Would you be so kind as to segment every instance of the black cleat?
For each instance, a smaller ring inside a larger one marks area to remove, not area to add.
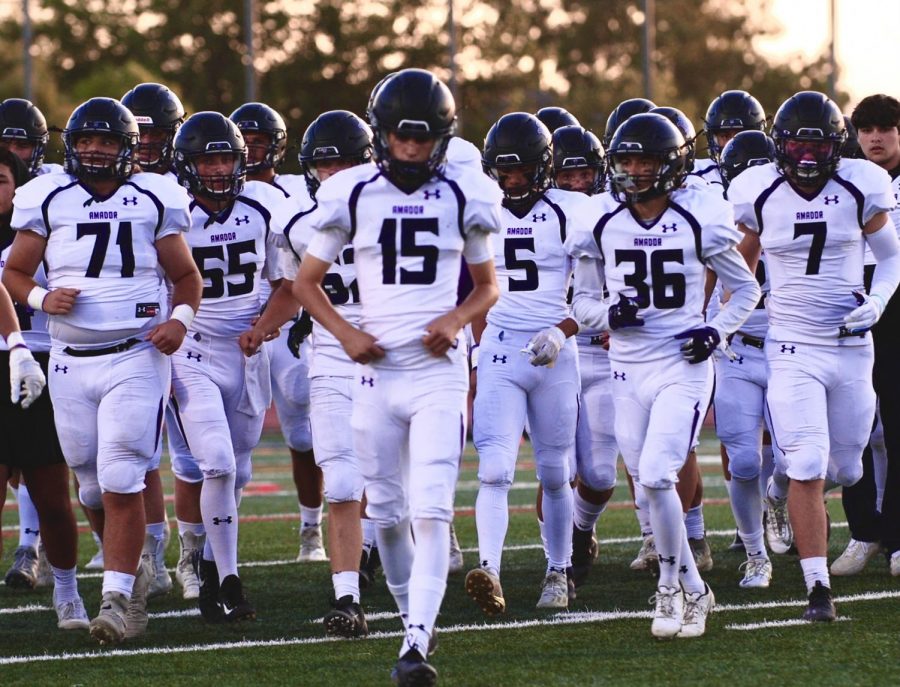
[[[203,559],[201,554],[197,551],[197,558],[195,564],[197,573],[200,583],[198,602],[200,612],[203,619],[211,623],[218,623],[223,621],[223,613],[219,601],[219,580],[216,562]]]
[[[223,622],[235,622],[256,619],[256,612],[253,606],[249,603],[244,594],[240,578],[235,575],[228,575],[222,582],[219,592],[219,598]]]
[[[357,638],[366,636],[369,632],[363,610],[359,603],[353,602],[352,596],[346,595],[331,602],[332,610],[324,616],[323,622],[327,635],[349,638]]]
[[[801,619],[814,622],[833,622],[836,618],[836,610],[833,602],[831,589],[817,580],[814,586],[808,597],[808,606]]]
[[[569,565],[566,569],[567,592],[568,600],[570,603],[576,600],[577,598],[576,584],[573,578],[573,567]]]
[[[367,589],[373,585],[377,577],[378,570],[381,566],[379,551],[377,547],[373,546],[369,552],[363,550],[360,563],[359,574],[359,582],[361,591]]]
[[[572,546],[572,565],[569,577],[574,583],[575,587],[580,587],[585,583],[590,572],[593,562],[597,560],[599,554],[598,543],[592,530],[582,530],[573,524]]]
[[[436,684],[438,675],[436,669],[428,663],[416,649],[410,649],[399,659],[391,673],[391,677],[395,684],[401,687],[431,687]]]
[[[435,626],[432,630],[429,640],[427,648],[427,654],[426,659],[432,657],[436,652],[438,648],[437,630]]]
[[[728,551],[745,551],[745,547],[743,542],[740,536],[738,528],[737,530],[736,528],[733,540],[728,547]]]

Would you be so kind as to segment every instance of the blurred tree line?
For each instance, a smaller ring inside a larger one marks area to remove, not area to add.
[[[228,113],[245,101],[243,0],[32,0],[34,99],[52,124],[62,128],[75,105],[95,95],[120,97],[138,82],[159,80],[179,94],[189,112],[211,109]],[[557,105],[565,107],[600,136],[609,112],[621,99],[644,95],[641,64],[643,20],[640,0],[455,0],[458,100],[463,135],[478,144],[492,122],[505,112]],[[286,117],[294,144],[315,115],[337,107],[363,114],[370,89],[387,73],[412,66],[430,69],[446,80],[450,78],[447,23],[448,0],[257,0],[254,47],[258,99],[272,105]],[[798,57],[776,64],[759,54],[755,41],[778,31],[768,11],[769,0],[662,0],[656,3],[656,47],[653,57],[655,102],[682,108],[700,130],[707,105],[722,89],[739,88],[751,91],[771,114],[786,97],[801,89],[826,90],[830,67],[825,56],[808,63]],[[7,47],[0,55],[0,97],[21,97],[23,90],[21,55],[22,16],[10,16],[0,24],[0,38]]]

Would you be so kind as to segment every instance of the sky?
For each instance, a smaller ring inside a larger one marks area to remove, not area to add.
[[[838,88],[850,93],[849,109],[866,95],[881,92],[900,98],[900,52],[896,49],[900,38],[900,0],[836,0],[836,25],[835,48],[839,67]],[[827,49],[829,26],[829,0],[773,0],[772,14],[783,25],[785,32],[779,39],[760,44],[760,49],[775,55],[791,56],[800,53],[811,57]]]

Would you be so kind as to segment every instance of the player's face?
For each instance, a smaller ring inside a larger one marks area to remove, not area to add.
[[[271,136],[265,132],[257,131],[246,131],[242,132],[245,143],[248,149],[248,164],[253,165],[261,163],[265,160],[269,147],[272,143]]]
[[[555,179],[557,187],[564,190],[585,193],[590,192],[596,180],[597,170],[590,168],[581,168],[579,169],[569,169],[558,172]]]
[[[233,153],[222,152],[224,153],[211,153],[199,156],[195,162],[197,173],[203,186],[213,192],[221,192],[228,191],[233,183],[232,177],[238,163],[238,156]]]
[[[724,130],[714,134],[714,139],[720,150],[724,148],[727,143],[737,135],[741,131],[738,129],[731,129],[727,130]]]
[[[785,151],[789,158],[797,162],[825,162],[830,154],[832,153],[834,144],[830,142],[820,141],[788,140],[785,146]]]
[[[76,135],[74,139],[74,149],[82,166],[90,168],[105,168],[114,163],[121,151],[122,144],[120,138],[104,133],[85,133]]]
[[[427,162],[436,144],[436,138],[426,133],[412,132],[392,132],[388,132],[388,145],[391,156],[396,159],[405,162]]]
[[[148,165],[156,164],[159,160],[162,153],[162,147],[167,141],[170,134],[167,130],[155,127],[142,127],[140,130],[139,144],[136,152],[139,164]]]
[[[10,138],[2,138],[0,141],[0,149],[4,149],[14,154],[27,164],[30,162],[35,149],[35,144],[26,140]]]
[[[528,194],[531,190],[536,171],[536,165],[518,165],[495,169],[495,174],[502,190],[508,195],[514,198]]]
[[[0,214],[5,214],[11,212],[13,196],[15,191],[15,183],[13,173],[11,169],[5,165],[0,165]]]
[[[659,173],[661,161],[655,157],[642,155],[624,155],[616,157],[614,163],[615,171],[620,174],[625,174],[629,176],[635,185],[634,191],[639,192],[649,188]]]
[[[346,158],[337,158],[339,159],[323,160],[311,164],[314,170],[317,178],[321,183],[337,172],[353,167],[356,163],[354,160]]]
[[[891,169],[900,164],[900,127],[887,127],[871,126],[858,129],[858,140],[863,153],[867,159],[887,169]]]

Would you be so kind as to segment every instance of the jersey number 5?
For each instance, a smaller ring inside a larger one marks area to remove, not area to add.
[[[532,260],[519,258],[517,253],[521,250],[530,252],[533,257],[535,253],[535,244],[534,237],[519,237],[515,238],[507,238],[504,243],[505,269],[510,270],[519,269],[524,271],[524,279],[515,278],[511,276],[507,279],[509,292],[533,291],[537,290],[539,283],[539,274],[536,262]]]
[[[436,245],[419,245],[416,241],[418,233],[439,234],[438,220],[434,218],[405,218],[400,220],[400,247],[399,256],[404,257],[422,257],[422,264],[419,270],[399,268],[399,284],[431,284],[435,282],[439,252]],[[383,284],[398,284],[397,265],[397,219],[390,218],[383,221],[378,241],[382,248]]]
[[[241,256],[245,254],[256,254],[255,242],[250,240],[222,245],[196,247],[192,248],[192,256],[204,280],[210,280],[210,286],[204,286],[202,294],[203,299],[220,298],[225,295],[227,283],[227,296],[232,297],[244,295],[253,292],[254,282],[254,277],[257,267],[255,262],[241,263]],[[206,267],[206,260],[213,260],[224,261],[227,249],[227,276],[241,275],[245,278],[239,283],[231,283],[225,279],[226,273],[221,267]]]
[[[615,250],[616,265],[626,262],[633,262],[635,269],[633,273],[624,276],[623,280],[626,285],[635,289],[638,300],[645,304],[651,304],[658,309],[674,309],[684,306],[686,297],[686,279],[684,274],[677,272],[665,273],[665,263],[670,262],[684,265],[683,249],[666,249],[650,252],[649,257],[652,296],[651,300],[651,286],[647,285],[648,271],[648,254],[640,250]]]

